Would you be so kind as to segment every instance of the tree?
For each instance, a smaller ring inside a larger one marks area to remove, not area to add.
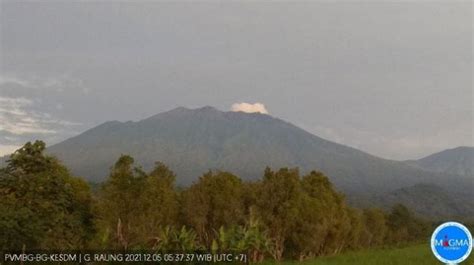
[[[389,228],[389,239],[391,243],[398,244],[417,240],[424,237],[428,236],[429,232],[429,226],[427,222],[421,219],[416,217],[407,207],[402,204],[397,204],[393,206],[391,211],[388,217],[387,223]]]
[[[62,171],[66,170],[63,166],[59,165],[58,161],[53,157],[44,155],[44,151],[46,147],[45,143],[42,141],[35,141],[34,143],[28,142],[22,147],[14,152],[7,161],[6,172],[20,174],[18,173],[31,174],[45,172],[50,172],[53,170],[57,170]]]
[[[29,142],[12,154],[5,169],[0,170],[0,195],[2,199],[0,205],[0,241],[2,249],[40,248],[47,249],[74,249],[85,247],[93,233],[90,191],[87,184],[82,180],[71,176],[66,168],[55,158],[44,154],[45,144],[41,140],[34,143]]]
[[[313,171],[300,178],[298,169],[282,168],[276,171],[266,168],[262,181],[243,182],[236,176],[227,172],[209,172],[203,175],[190,187],[177,191],[175,187],[175,174],[163,163],[157,162],[151,172],[146,172],[135,166],[133,157],[122,155],[112,167],[108,178],[99,189],[95,207],[95,216],[91,212],[92,199],[89,185],[81,179],[73,177],[56,158],[44,154],[45,144],[39,140],[34,143],[27,143],[11,156],[6,167],[0,169],[0,250],[43,249],[78,249],[92,246],[114,249],[140,249],[149,248],[165,252],[174,250],[189,251],[204,249],[215,251],[230,251],[247,252],[252,262],[262,261],[266,254],[270,254],[277,260],[284,258],[296,258],[300,260],[317,256],[336,254],[346,249],[380,246],[386,243],[399,244],[425,238],[429,232],[427,222],[417,217],[406,207],[400,204],[394,206],[388,215],[379,209],[366,209],[362,211],[347,206],[343,195],[336,191],[328,178],[320,172]],[[95,245],[89,243],[95,235]]]
[[[214,230],[222,227],[229,227],[243,223],[244,219],[244,212],[242,198],[243,192],[241,180],[233,174],[226,172],[208,172],[199,178],[199,180],[183,192],[181,204],[182,212],[182,219],[183,223],[195,229],[199,238],[206,246],[210,246],[214,237]]]
[[[140,242],[139,235],[139,217],[143,210],[143,206],[140,202],[140,195],[146,179],[145,173],[139,169],[133,167],[134,159],[130,156],[126,155],[122,155],[115,164],[111,170],[110,176],[104,184],[99,195],[98,208],[98,225],[101,229],[101,233],[102,245],[126,249]]]
[[[273,248],[272,255],[277,260],[281,260],[284,252],[287,241],[295,230],[299,216],[299,211],[298,206],[301,194],[301,188],[299,180],[299,173],[297,169],[293,169],[283,168],[274,173],[271,169],[267,168],[264,173],[264,177],[259,187],[256,203],[256,208],[259,216],[263,223],[267,228],[269,237],[272,242]]]
[[[394,244],[398,244],[403,243],[407,241],[409,236],[409,232],[408,229],[412,218],[413,218],[411,213],[404,205],[400,204],[395,204],[392,208],[391,212],[388,217],[388,224],[390,228],[390,237]]]
[[[329,180],[325,175],[320,172],[313,171],[303,177],[301,181],[302,192],[299,205],[299,215],[297,219],[297,224],[292,235],[291,245],[300,260],[306,258],[327,254],[333,254],[339,252],[348,245],[351,240],[358,236],[357,223],[355,213],[350,213],[348,208],[345,205],[343,196],[336,192]]]
[[[363,217],[363,213],[360,210],[347,207],[347,211],[350,222],[350,227],[347,238],[345,240],[346,248],[354,250],[362,248],[362,241],[366,234],[365,225]]]
[[[365,229],[365,233],[362,242],[363,245],[369,247],[375,246],[379,246],[385,243],[385,240],[387,236],[388,229],[387,224],[386,215],[383,211],[379,209],[374,208],[372,209],[365,209],[363,212],[363,218]]]
[[[140,237],[143,241],[147,241],[147,238],[155,236],[161,227],[172,226],[177,226],[178,220],[179,207],[177,194],[174,187],[175,175],[164,163],[157,162],[153,170],[146,175],[143,187],[140,188],[141,192],[135,200],[139,205],[135,206],[143,210],[137,217],[139,220],[137,225],[140,229]]]

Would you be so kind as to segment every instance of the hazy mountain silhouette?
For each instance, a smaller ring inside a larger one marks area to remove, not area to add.
[[[466,147],[465,146],[446,150],[433,154],[421,159],[408,161],[406,162],[408,163],[428,171],[439,172],[454,174],[464,176],[472,177],[474,182],[474,147]]]
[[[74,173],[89,180],[98,182],[107,177],[109,168],[121,154],[130,154],[146,169],[151,168],[155,161],[162,161],[171,167],[178,175],[177,183],[181,185],[188,185],[209,169],[228,170],[245,179],[257,179],[261,177],[266,166],[274,168],[283,167],[299,167],[303,173],[312,170],[319,170],[328,175],[337,188],[349,194],[358,194],[391,191],[419,183],[437,183],[447,190],[462,189],[466,186],[463,179],[457,176],[448,176],[441,173],[427,172],[402,162],[383,159],[346,146],[328,141],[307,132],[289,123],[271,116],[257,113],[223,112],[211,107],[205,107],[197,109],[189,109],[180,107],[137,122],[126,122],[110,121],[89,130],[77,136],[50,147],[49,152],[58,156]]]
[[[108,176],[110,168],[121,154],[131,154],[144,169],[150,169],[156,160],[164,162],[177,174],[177,184],[187,186],[208,170],[227,170],[245,179],[261,179],[265,167],[299,167],[302,173],[314,170],[323,171],[340,191],[344,192],[352,204],[363,206],[389,206],[395,203],[403,202],[419,213],[432,217],[457,216],[474,216],[474,178],[472,174],[472,159],[473,147],[463,147],[447,150],[416,161],[401,162],[379,158],[356,149],[322,139],[289,123],[265,114],[234,112],[223,112],[211,107],[192,109],[180,107],[137,122],[126,122],[112,121],[104,123],[81,134],[48,148],[48,152],[57,156],[75,175],[83,177],[92,182],[100,182]]]
[[[372,200],[378,202],[373,206],[378,206],[383,205],[388,206],[397,203],[401,203],[408,207],[417,213],[431,218],[435,220],[441,220],[453,217],[474,217],[474,202],[471,195],[461,195],[454,192],[449,192],[439,185],[431,184],[417,184],[412,186],[401,188],[380,196],[377,196]]]

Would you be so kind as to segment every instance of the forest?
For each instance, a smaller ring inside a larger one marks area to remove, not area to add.
[[[265,169],[258,181],[244,181],[230,172],[210,171],[204,174],[190,186],[180,187],[175,185],[176,176],[165,164],[157,162],[152,170],[146,172],[134,163],[133,157],[124,154],[111,166],[109,175],[103,183],[91,185],[79,177],[72,176],[66,167],[57,159],[45,153],[45,143],[41,141],[27,143],[10,156],[6,166],[0,170],[0,250],[50,249],[59,250],[103,249],[128,250],[150,250],[159,252],[204,250],[215,252],[232,251],[246,253],[252,262],[262,262],[266,260],[304,260],[322,256],[335,255],[346,251],[388,246],[404,245],[427,240],[434,224],[417,216],[400,203],[387,210],[375,208],[361,209],[348,206],[343,195],[335,190],[328,177],[316,170],[304,175],[295,168]]]

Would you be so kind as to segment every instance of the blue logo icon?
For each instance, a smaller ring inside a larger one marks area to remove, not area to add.
[[[473,248],[473,241],[472,236],[468,229],[463,225],[459,223],[455,222],[447,222],[437,227],[432,236],[431,241],[431,248],[436,258],[442,262],[448,264],[454,264],[462,262],[468,258]]]

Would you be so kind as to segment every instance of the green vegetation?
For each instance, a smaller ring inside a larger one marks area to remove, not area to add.
[[[67,248],[72,249],[86,247],[94,232],[91,210],[91,196],[88,184],[81,179],[70,176],[68,170],[59,163],[56,159],[42,155],[45,148],[44,143],[39,141],[33,144],[28,143],[12,155],[6,168],[0,169],[0,248],[20,249],[24,246],[28,247],[58,249]]]
[[[337,188],[345,194],[350,202],[362,208],[377,207],[388,209],[394,204],[402,203],[418,214],[437,220],[449,218],[453,216],[474,216],[474,183],[471,176],[456,176],[440,172],[435,173],[421,168],[410,163],[391,161],[370,155],[359,150],[325,140],[309,133],[289,123],[271,116],[255,113],[223,112],[210,107],[195,109],[178,108],[137,122],[107,122],[72,138],[48,148],[47,153],[56,155],[75,174],[93,182],[102,182],[106,180],[110,168],[121,154],[131,155],[140,166],[147,171],[152,170],[156,161],[162,161],[177,174],[177,185],[189,186],[202,174],[209,169],[221,169],[247,180],[258,180],[262,178],[262,172],[266,165],[276,169],[290,165],[297,165],[301,172],[306,174],[315,169],[323,171]],[[445,157],[454,164],[437,161],[447,168],[474,165],[470,157],[456,153]],[[464,161],[459,165],[453,161]]]
[[[189,187],[179,190],[175,187],[175,174],[162,163],[156,163],[154,168],[147,172],[134,164],[134,158],[123,154],[112,167],[109,176],[93,196],[86,182],[70,176],[67,169],[54,158],[43,154],[45,147],[43,142],[38,141],[32,144],[28,143],[12,155],[7,166],[0,171],[0,248],[4,250],[35,249],[110,249],[172,251],[192,251],[197,250],[246,252],[254,263],[268,259],[279,260],[309,260],[319,257],[336,255],[343,252],[426,240],[430,230],[430,224],[417,218],[404,205],[395,205],[390,212],[386,213],[379,209],[357,209],[347,206],[343,195],[335,191],[329,179],[321,173],[314,171],[301,177],[298,169],[282,168],[276,171],[267,168],[262,179],[257,181],[242,181],[239,177],[227,172],[207,172]]]

